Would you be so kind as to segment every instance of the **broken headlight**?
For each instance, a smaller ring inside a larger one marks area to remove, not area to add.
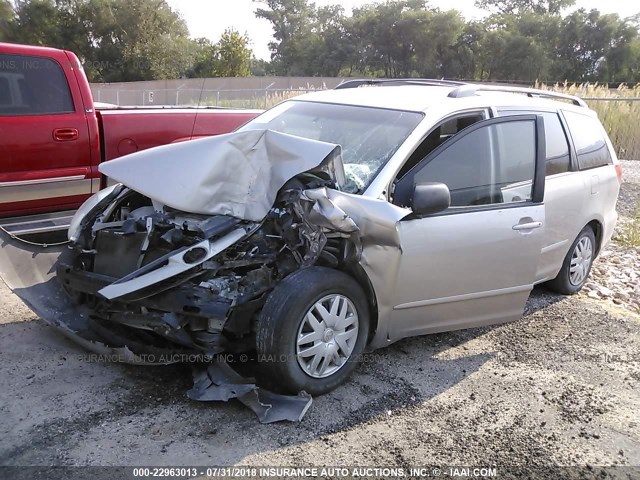
[[[76,242],[81,234],[84,220],[86,216],[107,198],[115,194],[121,190],[123,186],[122,184],[116,184],[98,192],[85,201],[76,212],[72,218],[68,231],[68,239],[72,242]]]

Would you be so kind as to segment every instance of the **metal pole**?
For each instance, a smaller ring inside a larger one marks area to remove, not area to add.
[[[268,97],[268,89],[272,87],[276,82],[273,82],[265,88],[265,102],[264,107],[265,111],[267,109]]]

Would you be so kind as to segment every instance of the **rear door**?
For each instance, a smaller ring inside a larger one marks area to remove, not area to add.
[[[585,183],[581,175],[577,173],[578,168],[575,156],[571,150],[564,124],[557,111],[536,112],[544,118],[546,149],[545,210],[546,223],[545,228],[545,235],[541,251],[541,256],[536,277],[536,283],[555,278],[563,263],[566,253],[576,237],[587,222],[583,220]],[[521,110],[499,109],[499,116],[524,114]]]
[[[90,166],[90,145],[88,127],[84,108],[73,72],[73,67],[62,51],[53,51],[52,57],[58,54],[59,58],[0,52],[0,216],[11,216],[57,210],[76,205],[91,193]]]
[[[408,336],[513,320],[521,315],[534,281],[545,227],[544,192],[544,122],[541,116],[524,115],[482,121],[468,128],[435,150],[397,182],[393,203],[409,206],[414,185],[426,182],[441,182],[447,184],[451,192],[452,206],[441,213],[421,218],[408,216],[399,226],[402,254],[394,296],[390,340]]]

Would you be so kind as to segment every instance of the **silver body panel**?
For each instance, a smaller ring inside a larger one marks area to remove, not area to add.
[[[516,320],[522,315],[527,298],[534,285],[555,278],[571,245],[581,230],[591,222],[598,222],[602,230],[601,248],[610,241],[617,218],[615,207],[620,187],[615,169],[617,158],[609,139],[605,136],[614,164],[583,171],[578,170],[572,151],[573,171],[546,177],[543,205],[439,216],[416,221],[400,221],[398,227],[400,234],[400,258],[380,257],[376,260],[385,262],[388,277],[385,289],[393,289],[391,306],[379,304],[378,329],[371,345],[377,348],[409,336],[447,331]],[[495,117],[499,108],[510,108],[523,113],[577,111],[595,116],[594,112],[585,108],[545,100],[503,95],[490,99],[480,96],[466,98],[464,107],[453,110],[450,103],[435,104],[425,111],[425,118],[365,191],[364,195],[388,199],[394,179],[415,148],[435,127],[446,119],[462,112],[485,110]],[[525,239],[510,228],[519,221],[519,213],[543,224]]]
[[[608,139],[607,143],[614,164],[582,171],[578,170],[573,150],[571,171],[536,179],[536,186],[544,186],[544,196],[532,201],[515,201],[527,187],[526,181],[507,186],[502,193],[507,202],[459,210],[452,209],[422,218],[413,216],[410,209],[393,205],[391,194],[398,173],[424,139],[443,121],[464,112],[481,113],[488,123],[505,108],[529,114],[570,111],[596,115],[584,107],[516,95],[492,94],[455,98],[445,96],[449,89],[443,87],[443,94],[431,91],[425,96],[428,106],[417,110],[425,116],[381,169],[360,196],[326,188],[305,190],[305,201],[315,202],[307,219],[330,232],[356,236],[361,250],[357,261],[367,277],[376,311],[376,331],[369,345],[377,349],[405,337],[504,322],[520,318],[532,286],[555,277],[578,233],[592,221],[599,227],[600,247],[610,240],[617,217],[615,206],[619,190],[615,153]],[[279,188],[288,178],[319,164],[339,147],[331,144],[255,131],[148,150],[104,165],[101,171],[150,197],[161,209],[164,204],[183,211],[208,215],[227,214],[258,223],[268,211]],[[303,101],[410,109],[422,87],[384,87],[389,96],[378,95],[377,88],[324,92],[299,97]],[[305,165],[289,167],[280,175],[271,176],[237,169],[224,155],[246,163],[256,157],[267,170],[282,152]],[[142,282],[143,286],[168,277],[187,268],[183,264],[160,268]],[[245,194],[237,203],[225,198],[227,183],[241,179]],[[139,285],[120,283],[105,291],[109,299],[133,292]],[[207,251],[214,253],[230,246],[210,244]],[[152,171],[159,154],[166,169]],[[186,164],[174,164],[176,152],[190,161]],[[233,140],[240,138],[242,148],[232,151]],[[271,156],[252,148],[259,142]],[[227,148],[216,152],[208,147],[222,144]],[[399,105],[393,93],[404,92]],[[167,170],[175,182],[167,184]],[[301,145],[316,153],[300,151]],[[128,168],[137,163],[137,171]],[[255,183],[265,183],[254,190]]]
[[[537,258],[543,238],[543,228],[535,228],[529,231],[513,230],[514,226],[525,221],[544,222],[544,206],[537,205],[436,216],[399,222],[399,227],[402,252],[393,298],[393,310],[390,316],[388,338],[392,341],[405,337],[478,325],[514,320],[522,314],[522,308],[534,281]]]
[[[544,201],[498,204],[485,209],[455,212],[421,218],[412,218],[410,209],[397,207],[390,202],[390,193],[397,174],[416,148],[435,127],[449,118],[471,113],[480,114],[486,119],[501,116],[499,110],[512,108],[520,113],[557,112],[563,109],[590,112],[585,108],[537,99],[526,99],[526,104],[512,101],[501,103],[489,97],[476,96],[452,100],[459,102],[459,108],[452,109],[451,101],[432,104],[424,113],[424,118],[376,176],[361,196],[328,189],[306,191],[307,200],[316,202],[310,220],[333,231],[357,234],[362,247],[360,263],[373,289],[377,311],[377,328],[370,347],[377,348],[409,336],[446,331],[515,320],[521,316],[529,293],[535,284],[554,278],[560,269],[570,246],[582,228],[593,220],[602,226],[603,245],[610,239],[617,216],[614,208],[619,188],[614,165],[583,171],[573,171],[544,178]],[[226,166],[218,178],[237,175],[225,160],[225,149],[218,154],[201,141],[191,143],[205,159],[208,171],[213,172],[209,162]],[[188,211],[179,191],[191,191],[190,203],[195,205],[193,195],[200,191],[198,178],[190,185],[180,182],[180,187],[169,192],[173,202]],[[142,192],[165,204],[167,193],[153,178],[146,178]],[[120,170],[131,187],[140,191],[140,176],[129,170],[126,157]],[[505,201],[520,194],[532,184],[524,182],[502,190]],[[164,147],[146,152],[151,162],[154,151],[163,154],[166,167],[171,163],[172,147]],[[305,156],[316,164],[336,146],[319,144],[320,154]],[[266,202],[259,214],[237,215],[254,221],[266,211]],[[284,180],[279,180],[268,187],[273,196]],[[251,139],[243,143],[252,151]],[[290,150],[295,151],[296,141],[294,136]],[[232,140],[245,133],[228,135]],[[264,132],[248,134],[262,136]],[[208,141],[214,143],[227,138]]]

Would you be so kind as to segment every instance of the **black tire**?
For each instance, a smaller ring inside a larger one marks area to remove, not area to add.
[[[324,267],[309,267],[295,272],[284,279],[270,294],[259,316],[256,335],[256,346],[258,357],[257,385],[275,392],[282,393],[295,394],[303,390],[312,395],[320,395],[331,391],[344,382],[357,366],[367,343],[370,322],[368,303],[361,287],[353,278],[342,272]],[[302,367],[296,355],[296,344],[299,331],[307,313],[315,304],[326,297],[334,294],[346,297],[354,308],[358,319],[356,340],[350,355],[335,372],[324,378],[316,378],[307,373]]]
[[[579,292],[584,285],[588,280],[589,275],[597,249],[596,241],[594,231],[590,226],[586,226],[580,233],[571,246],[565,258],[562,266],[556,278],[548,282],[547,285],[550,290],[567,295],[571,295]],[[591,258],[584,278],[579,282],[575,283],[571,281],[570,271],[572,258],[576,250],[576,246],[585,238],[589,240],[591,245]]]

